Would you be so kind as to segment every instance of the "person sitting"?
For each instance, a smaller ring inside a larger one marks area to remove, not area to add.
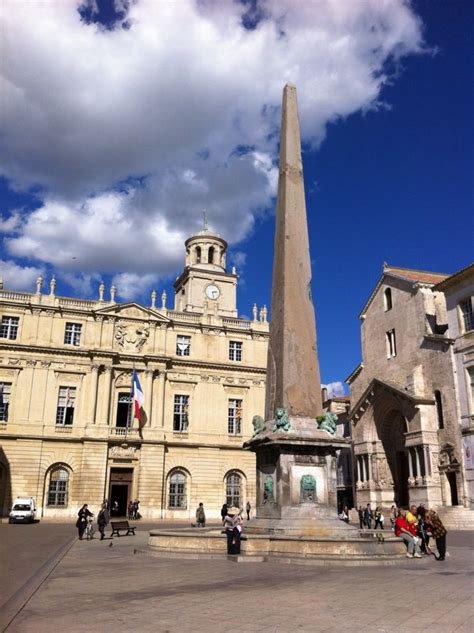
[[[410,530],[410,526],[406,520],[406,514],[403,510],[399,510],[398,516],[395,522],[395,535],[403,540],[407,546],[406,558],[421,558],[420,548],[418,544],[419,540]]]

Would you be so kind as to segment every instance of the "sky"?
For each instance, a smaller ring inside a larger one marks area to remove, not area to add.
[[[344,380],[361,361],[359,313],[381,275],[383,263],[451,274],[473,261],[473,74],[472,65],[474,5],[470,0],[313,0],[178,0],[171,2],[144,0],[49,0],[22,2],[4,0],[2,14],[3,49],[0,64],[0,271],[7,289],[33,292],[37,275],[57,279],[57,294],[96,299],[99,282],[117,285],[117,301],[149,304],[151,289],[173,296],[172,283],[184,266],[184,240],[202,228],[202,210],[206,208],[210,227],[229,242],[228,266],[235,265],[239,274],[238,313],[249,318],[254,303],[270,307],[281,95],[287,81],[297,86],[303,145],[303,158],[322,382],[342,394]]]

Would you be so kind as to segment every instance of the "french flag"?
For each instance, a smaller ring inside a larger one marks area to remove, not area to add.
[[[133,417],[140,421],[141,417],[141,411],[144,406],[144,396],[139,380],[136,370],[134,368],[132,376],[132,387],[131,392],[133,403],[133,408],[134,412]]]

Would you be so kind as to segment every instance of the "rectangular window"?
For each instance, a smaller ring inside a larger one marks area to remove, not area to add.
[[[6,423],[8,420],[9,407],[11,391],[11,383],[0,383],[0,422]]]
[[[56,426],[68,426],[73,424],[74,411],[75,405],[76,391],[76,387],[60,387],[59,390],[58,403],[56,417]]]
[[[175,395],[174,398],[173,426],[173,432],[186,432],[188,429],[188,416],[189,400],[189,396],[185,395]]]
[[[228,435],[241,435],[242,404],[242,400],[234,399],[230,399],[228,403]]]
[[[395,330],[393,329],[386,332],[387,355],[387,358],[391,358],[396,356],[397,354],[396,347],[396,343]]]
[[[13,340],[17,339],[17,336],[19,324],[19,317],[13,317],[3,316],[0,328],[0,338],[3,338]]]
[[[463,332],[468,332],[474,330],[474,321],[472,301],[472,296],[470,298],[464,301],[460,302],[460,306],[462,317]]]
[[[80,341],[82,325],[75,323],[66,323],[65,329],[64,344],[78,346],[80,345]]]
[[[242,342],[234,341],[230,341],[229,344],[229,360],[234,361],[239,361],[239,363],[242,359]]]
[[[469,380],[470,384],[470,388],[471,408],[471,413],[474,413],[474,367],[470,367],[467,371],[468,371]]]
[[[176,342],[176,355],[181,356],[189,356],[190,354],[191,336],[186,336],[178,335]]]

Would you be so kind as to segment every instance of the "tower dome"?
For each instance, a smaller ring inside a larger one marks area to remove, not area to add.
[[[203,270],[225,272],[226,268],[226,257],[227,243],[224,239],[206,228],[195,235],[188,238],[185,243],[186,251],[186,258],[185,263],[187,267],[199,268]]]

